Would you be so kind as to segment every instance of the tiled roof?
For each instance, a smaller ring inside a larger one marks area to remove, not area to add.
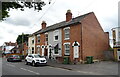
[[[41,29],[33,33],[33,34],[37,35],[36,34],[44,33],[52,30],[58,29],[64,27],[66,27],[72,24],[75,24],[80,23],[81,20],[86,16],[94,12],[91,12],[77,17],[75,18],[71,18],[73,19],[68,22],[64,21],[63,21],[52,25],[45,28],[46,29]]]
[[[15,46],[17,44],[15,43],[9,42],[5,42],[6,46]]]

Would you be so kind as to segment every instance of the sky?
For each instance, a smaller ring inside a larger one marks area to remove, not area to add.
[[[118,3],[120,0],[51,0],[51,4],[48,3],[49,0],[44,0],[46,4],[46,5],[42,7],[42,10],[38,12],[33,9],[31,9],[25,8],[25,11],[15,10],[17,9],[11,9],[9,12],[10,17],[6,18],[6,20],[1,22],[0,23],[0,46],[3,45],[4,42],[16,42],[17,36],[23,33],[26,34],[31,34],[35,32],[40,29],[41,29],[41,23],[43,20],[46,21],[48,27],[49,26],[53,24],[58,23],[65,20],[66,16],[65,15],[67,10],[70,9],[73,15],[73,18],[90,12],[94,12],[98,20],[101,25],[101,26],[105,32],[109,32],[110,44],[112,47],[112,36],[111,29],[118,26]]]

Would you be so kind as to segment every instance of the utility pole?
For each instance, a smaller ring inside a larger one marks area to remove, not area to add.
[[[24,47],[23,43],[24,41],[24,33],[22,33],[22,53],[24,56],[24,49],[23,51]]]

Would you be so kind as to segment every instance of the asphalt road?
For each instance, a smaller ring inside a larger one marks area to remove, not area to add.
[[[31,75],[31,77],[35,76],[35,77],[40,75],[44,76],[42,75],[46,75],[50,77],[51,75],[51,77],[55,76],[56,77],[57,74],[57,76],[61,76],[65,77],[63,75],[67,76],[68,75],[70,76],[68,77],[72,76],[71,77],[75,76],[80,77],[119,77],[117,76],[113,76],[109,75],[111,76],[103,75],[105,76],[101,75],[102,76],[98,75],[94,75],[86,72],[76,71],[64,69],[60,68],[52,67],[48,65],[49,66],[42,66],[34,67],[30,65],[25,65],[23,60],[23,62],[7,62],[5,58],[1,59],[0,57],[0,67],[1,65],[0,70],[2,67],[2,71],[1,69],[0,72],[1,72],[3,76],[1,77],[16,77],[16,75],[19,77],[22,75],[25,75],[23,76],[22,77],[26,76],[25,77],[26,77],[28,76],[26,75],[30,75],[28,77],[30,77]],[[5,76],[8,75],[10,76]]]
[[[79,72],[65,69],[59,68],[48,66],[42,66],[34,67],[30,65],[25,65],[24,62],[7,62],[4,58],[3,60],[2,63],[3,61],[2,68],[3,66],[2,71],[2,75],[85,75],[86,73]]]

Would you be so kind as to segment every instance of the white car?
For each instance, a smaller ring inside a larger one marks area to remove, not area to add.
[[[47,65],[47,61],[45,57],[41,56],[38,54],[28,54],[25,59],[25,64],[28,65],[28,63],[32,64],[32,66],[41,65]]]

